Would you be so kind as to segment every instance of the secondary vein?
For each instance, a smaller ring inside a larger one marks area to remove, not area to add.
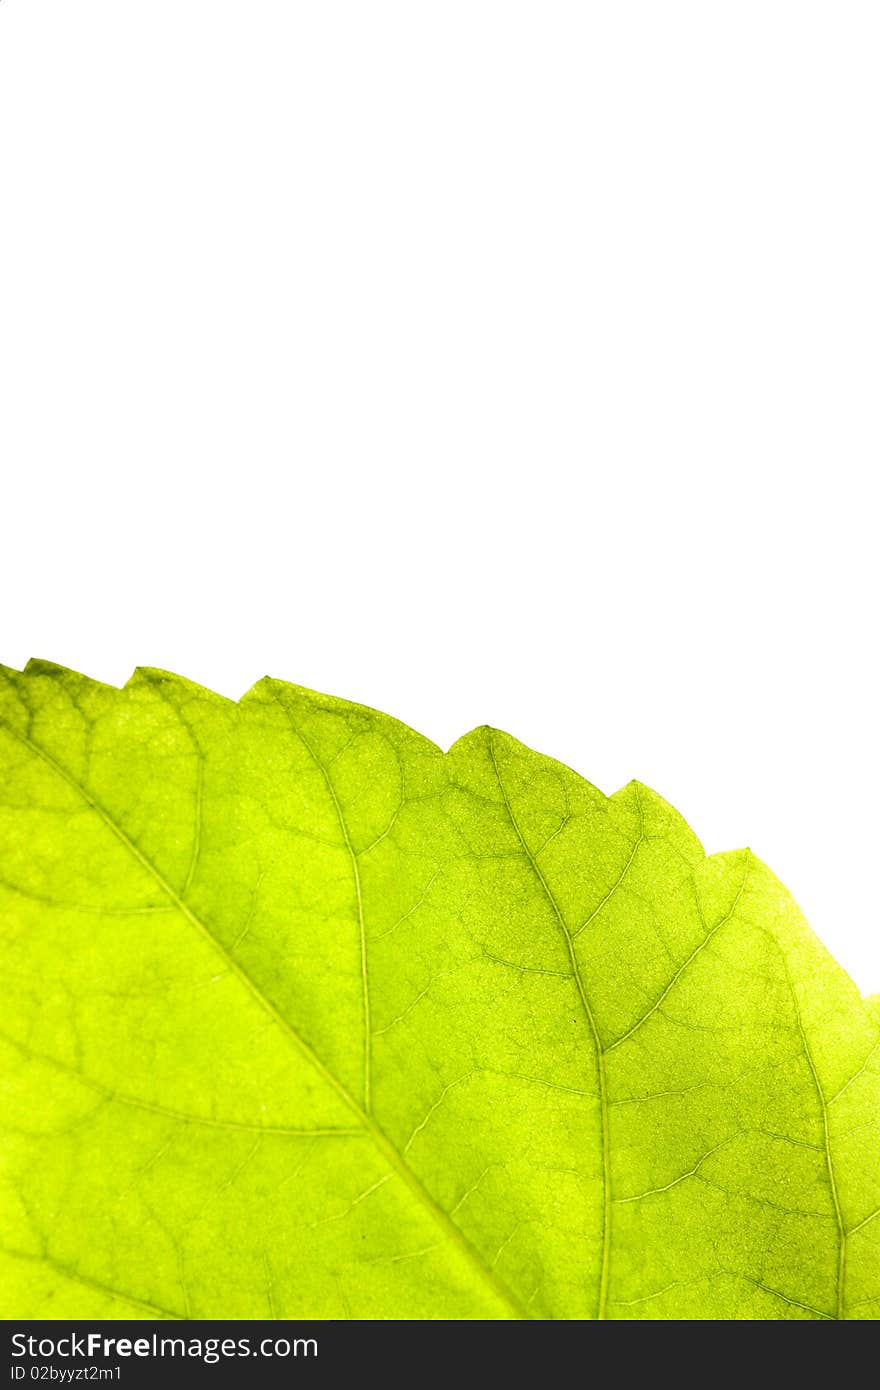
[[[353,876],[359,936],[362,992],[363,1032],[363,1080],[364,1108],[367,1113],[371,1112],[372,1068],[372,1028],[365,923],[361,877],[358,855],[354,848],[345,816],[334,785],[327,769],[299,728],[293,722],[287,709],[282,706],[290,728],[305,750],[323,778],[327,791],[331,799],[349,858]]]
[[[608,1102],[605,1057],[598,1029],[585,987],[576,954],[574,940],[554,894],[519,826],[498,766],[491,730],[488,745],[497,782],[512,826],[522,847],[522,851],[532,868],[555,915],[566,945],[572,973],[596,1049],[599,1090],[603,1177],[603,1225],[597,1320],[604,1320],[606,1316],[610,1258],[610,1243],[612,1210]]]
[[[832,1155],[828,1108],[824,1092],[805,1032],[799,1004],[783,947],[777,943],[793,1003],[797,1025],[804,1053],[812,1078],[820,1106],[823,1131],[825,1161],[838,1231],[838,1253],[836,1318],[841,1320],[846,1318],[845,1297],[847,1250],[847,1234],[842,1211]]]

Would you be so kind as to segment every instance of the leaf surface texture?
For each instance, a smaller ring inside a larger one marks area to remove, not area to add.
[[[784,887],[748,850],[707,856],[685,821],[655,793],[634,782],[608,798],[569,769],[486,727],[466,735],[447,754],[393,718],[268,678],[235,703],[167,673],[140,669],[121,692],[41,661],[18,673],[0,667],[0,917],[2,924],[0,1039],[0,1303],[11,1318],[874,1319],[880,1314],[880,1001],[864,1000],[811,933]]]

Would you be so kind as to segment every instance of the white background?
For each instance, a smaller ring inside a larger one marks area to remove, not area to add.
[[[488,721],[571,764],[608,792],[636,774],[675,802],[713,850],[749,843],[788,882],[823,939],[865,990],[880,988],[878,865],[877,512],[871,492],[878,458],[880,14],[875,3],[528,3],[241,0],[6,0],[0,7],[0,436],[3,472],[2,659],[15,666],[39,654],[119,684],[137,663],[168,667],[236,697],[264,672],[382,707],[444,744]]]

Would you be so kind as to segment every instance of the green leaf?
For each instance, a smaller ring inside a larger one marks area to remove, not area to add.
[[[236,704],[176,677],[141,669],[121,692],[40,661],[0,677],[0,908],[2,912],[0,1302],[8,1317],[875,1319],[880,1311],[880,999],[864,1000],[811,934],[784,888],[747,850],[706,857],[689,827],[657,794],[634,782],[608,798],[567,768],[486,727],[465,736],[447,753],[386,715],[267,679]]]

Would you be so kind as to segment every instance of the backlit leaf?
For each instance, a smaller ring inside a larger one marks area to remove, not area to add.
[[[121,692],[39,661],[0,676],[0,942],[0,1303],[7,1317],[874,1319],[880,1308],[880,1000],[865,1000],[820,946],[779,881],[746,850],[705,857],[695,834],[658,795],[634,782],[608,798],[567,768],[486,727],[466,735],[447,754],[391,717],[268,679],[236,704],[168,674],[141,669]]]

